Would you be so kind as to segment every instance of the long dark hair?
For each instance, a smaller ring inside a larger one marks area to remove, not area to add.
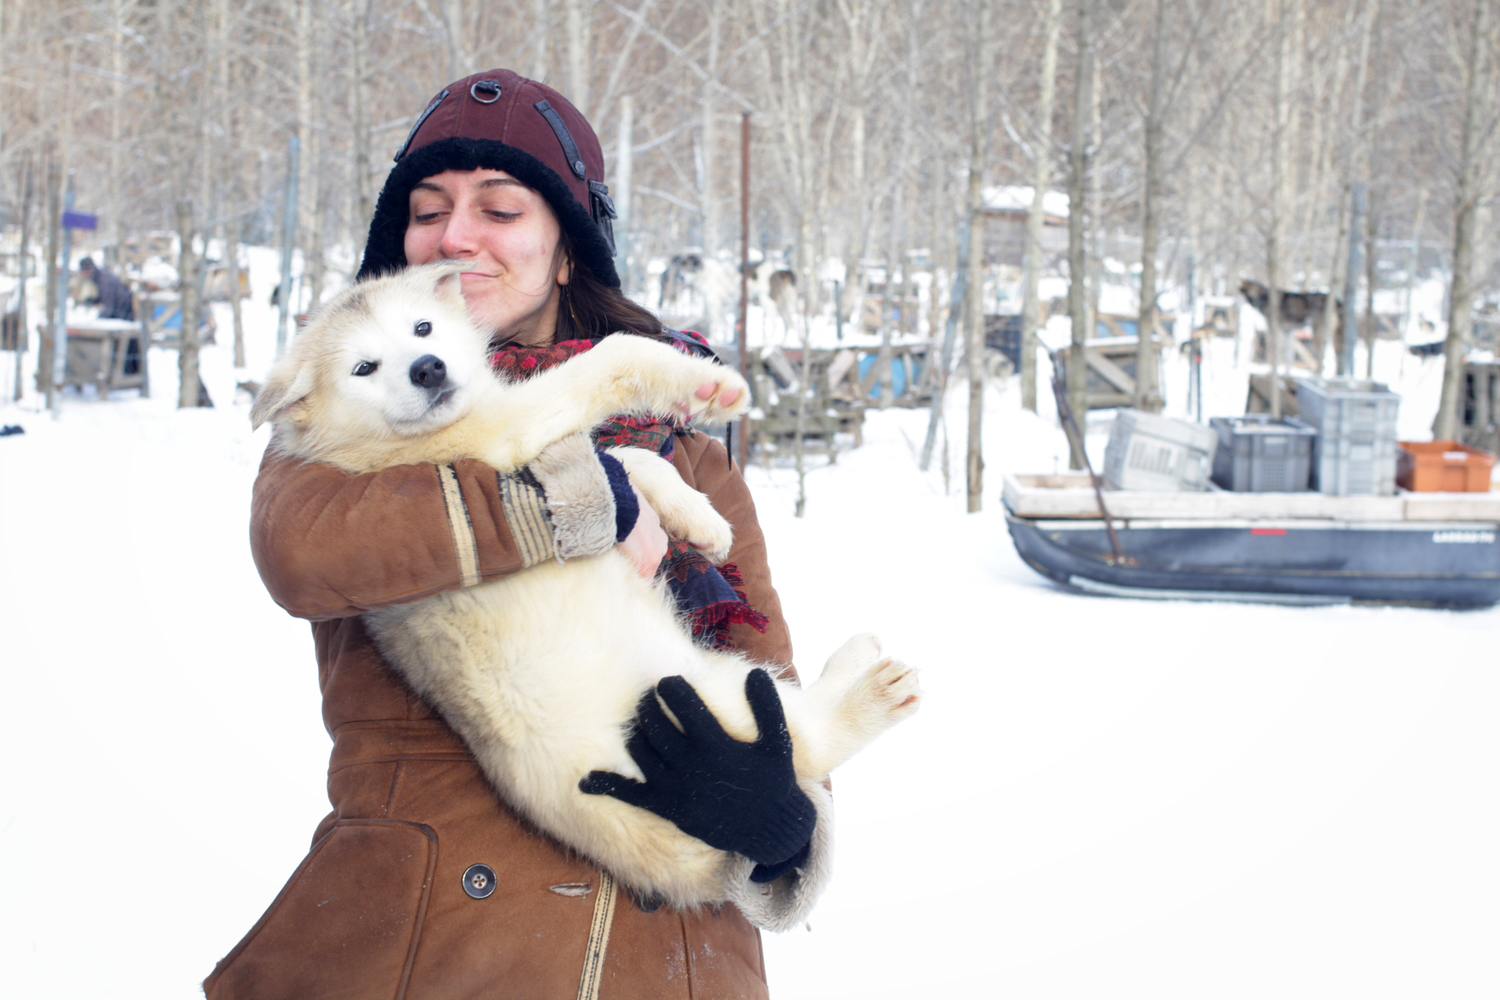
[[[583,339],[596,339],[615,333],[627,333],[664,341],[671,341],[660,319],[648,310],[627,298],[619,288],[603,284],[588,268],[579,263],[570,234],[564,227],[561,231],[561,247],[570,263],[568,283],[560,286],[559,312],[554,340]]]

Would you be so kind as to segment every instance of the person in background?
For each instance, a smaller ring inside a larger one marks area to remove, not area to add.
[[[132,293],[127,285],[115,274],[107,269],[99,268],[89,256],[80,260],[78,267],[80,274],[91,282],[96,290],[93,298],[85,300],[82,305],[99,305],[99,318],[132,321],[136,319]],[[121,372],[126,375],[133,375],[139,372],[140,340],[132,336],[127,343],[125,361]]]
[[[136,319],[132,295],[129,288],[119,277],[109,270],[98,267],[90,257],[83,257],[78,266],[79,272],[94,284],[96,291],[95,297],[85,300],[84,305],[99,305],[99,318],[132,321]]]

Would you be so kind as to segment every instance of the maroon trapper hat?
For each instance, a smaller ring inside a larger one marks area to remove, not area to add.
[[[358,278],[364,278],[405,267],[404,244],[410,191],[422,179],[447,170],[495,169],[505,171],[540,193],[548,201],[570,238],[578,261],[606,286],[620,287],[614,264],[613,219],[617,216],[604,181],[604,156],[594,130],[572,104],[554,89],[508,70],[498,69],[471,75],[444,88],[429,102],[395,157],[396,163],[379,196]]]

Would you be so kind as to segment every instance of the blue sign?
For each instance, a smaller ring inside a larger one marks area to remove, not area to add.
[[[96,230],[98,220],[96,215],[71,211],[64,211],[62,215],[62,226],[69,229]]]

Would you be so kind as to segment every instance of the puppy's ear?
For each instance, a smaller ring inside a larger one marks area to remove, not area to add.
[[[475,262],[464,260],[446,260],[427,265],[428,272],[433,282],[433,289],[438,295],[462,301],[460,274],[473,269]]]
[[[265,385],[256,396],[251,412],[252,429],[257,429],[265,422],[296,424],[307,420],[307,397],[314,388],[314,378],[304,370],[288,371],[281,367],[271,372]]]

